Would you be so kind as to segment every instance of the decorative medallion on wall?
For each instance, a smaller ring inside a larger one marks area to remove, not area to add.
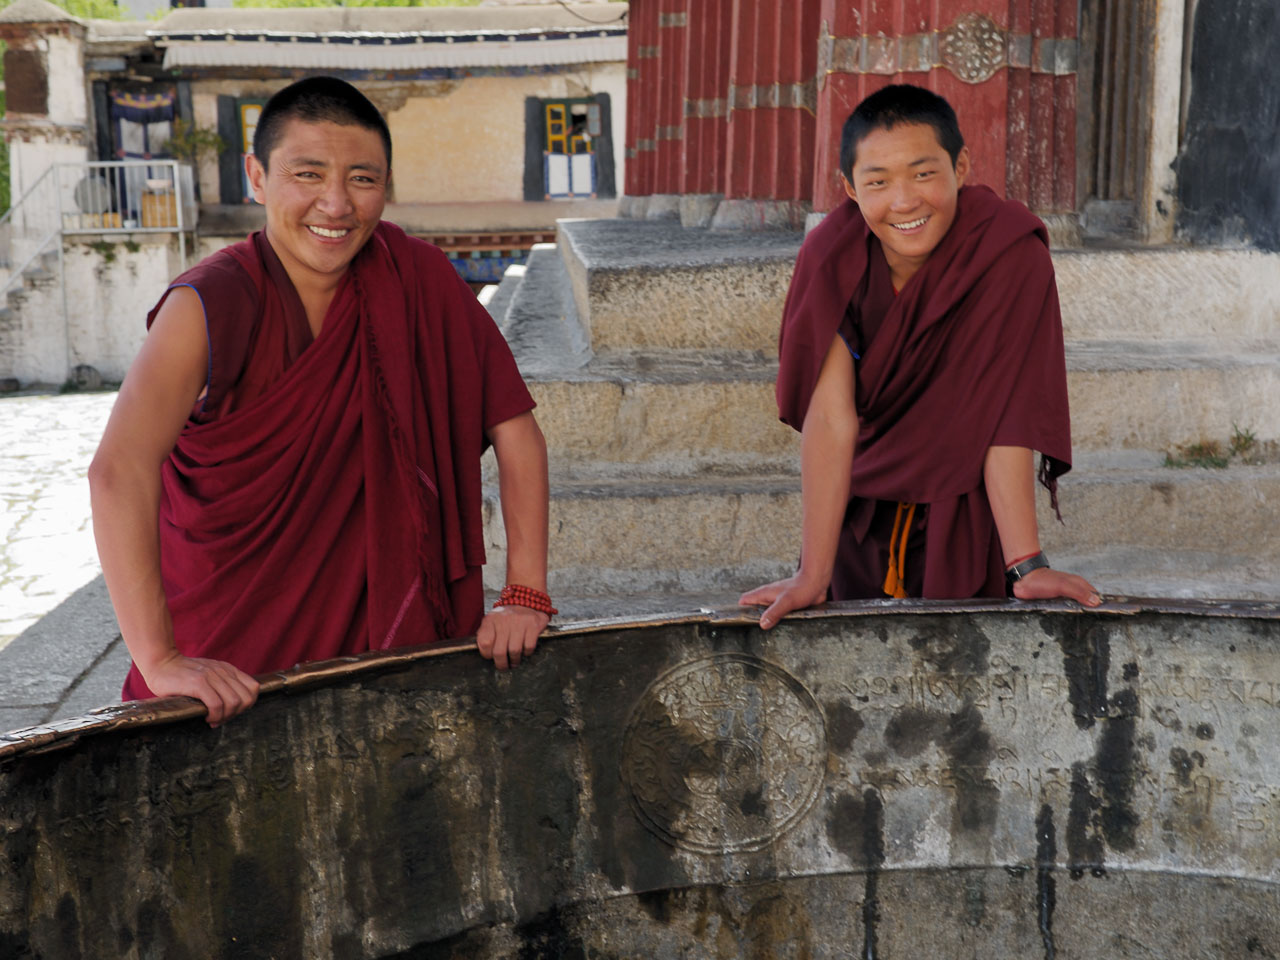
[[[814,802],[824,777],[827,749],[822,713],[812,695],[796,678],[774,664],[743,654],[722,654],[685,663],[656,680],[641,697],[629,720],[624,739],[621,773],[637,817],[651,831],[673,845],[699,853],[718,854],[757,850],[769,845],[799,821]]]
[[[998,25],[984,15],[970,12],[959,17],[953,25],[938,35],[938,50],[941,63],[963,81],[970,83],[981,83],[993,76],[1006,62],[1007,41],[1005,33]]]

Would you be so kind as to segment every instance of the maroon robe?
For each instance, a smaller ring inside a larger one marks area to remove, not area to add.
[[[864,331],[873,327],[855,363],[855,400],[860,426],[851,473],[851,498],[844,520],[831,590],[832,599],[881,596],[896,502],[919,504],[906,558],[908,594],[941,599],[1005,595],[1002,555],[982,477],[986,450],[993,445],[1028,447],[1043,453],[1040,478],[1056,500],[1056,478],[1070,469],[1070,435],[1061,318],[1045,226],[1020,203],[1001,200],[986,186],[961,188],[954,222],[940,244],[891,302],[867,293],[878,289],[868,276],[883,265],[883,253],[853,200],[845,202],[810,233],[801,249],[784,310],[777,395],[781,420],[800,430],[825,356],[849,310],[860,317],[864,308],[881,316],[861,317]]]
[[[174,281],[196,289],[205,308],[211,355],[207,388],[163,467],[159,522],[162,577],[178,650],[187,655],[225,660],[252,674],[287,668],[298,662],[473,634],[483,614],[480,464],[487,429],[534,407],[509,350],[493,322],[441,251],[384,221],[350,264],[314,341],[296,290],[262,233],[214,255]],[[125,699],[151,695],[135,666],[126,678]]]

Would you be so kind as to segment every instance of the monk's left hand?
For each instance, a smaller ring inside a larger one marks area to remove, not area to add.
[[[477,645],[482,656],[493,660],[496,668],[502,671],[518,664],[535,650],[539,636],[548,625],[550,618],[547,614],[519,605],[497,606],[484,617],[476,636]]]
[[[1063,598],[1075,600],[1085,606],[1096,607],[1102,602],[1097,591],[1086,579],[1074,574],[1045,567],[1034,571],[1016,582],[1013,587],[1014,596],[1019,599],[1028,600]]]

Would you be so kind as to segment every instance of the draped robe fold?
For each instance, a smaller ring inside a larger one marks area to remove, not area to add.
[[[831,592],[832,599],[880,596],[885,569],[881,561],[877,578],[861,575],[867,552],[887,559],[888,549],[879,501],[923,504],[924,530],[908,551],[909,580],[925,598],[1005,597],[1002,555],[982,477],[986,452],[993,445],[1027,447],[1042,453],[1040,480],[1050,490],[1056,510],[1056,479],[1070,468],[1070,431],[1060,309],[1045,227],[1022,204],[999,199],[988,187],[972,186],[960,189],[955,220],[941,243],[893,299],[855,366],[855,404],[860,423],[851,471],[850,501],[844,518]],[[780,367],[776,390],[780,419],[800,431],[824,360],[853,300],[875,258],[884,256],[854,201],[846,201],[809,234],[800,251],[785,305],[779,344]]]
[[[485,430],[534,406],[502,335],[441,252],[384,221],[350,264],[313,343],[296,293],[263,233],[214,255],[173,282],[197,290],[206,309],[211,361],[206,391],[163,467],[159,524],[162,579],[179,652],[230,661],[251,674],[273,671],[306,661],[474,633],[484,610],[480,573],[484,560],[480,476]],[[151,696],[135,666],[125,680],[125,699]]]

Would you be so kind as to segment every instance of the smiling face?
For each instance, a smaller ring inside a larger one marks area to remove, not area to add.
[[[842,175],[845,192],[858,204],[867,226],[881,242],[896,290],[902,288],[944,238],[955,218],[958,192],[970,171],[968,148],[961,148],[954,165],[931,125],[904,122],[889,129],[875,129],[857,143],[851,181]]]
[[[295,118],[288,120],[267,160],[266,168],[253,154],[246,158],[246,168],[256,201],[267,206],[267,238],[300,293],[331,290],[379,223],[385,204],[390,173],[381,136],[377,131],[357,125],[342,125],[327,121],[313,123]]]

